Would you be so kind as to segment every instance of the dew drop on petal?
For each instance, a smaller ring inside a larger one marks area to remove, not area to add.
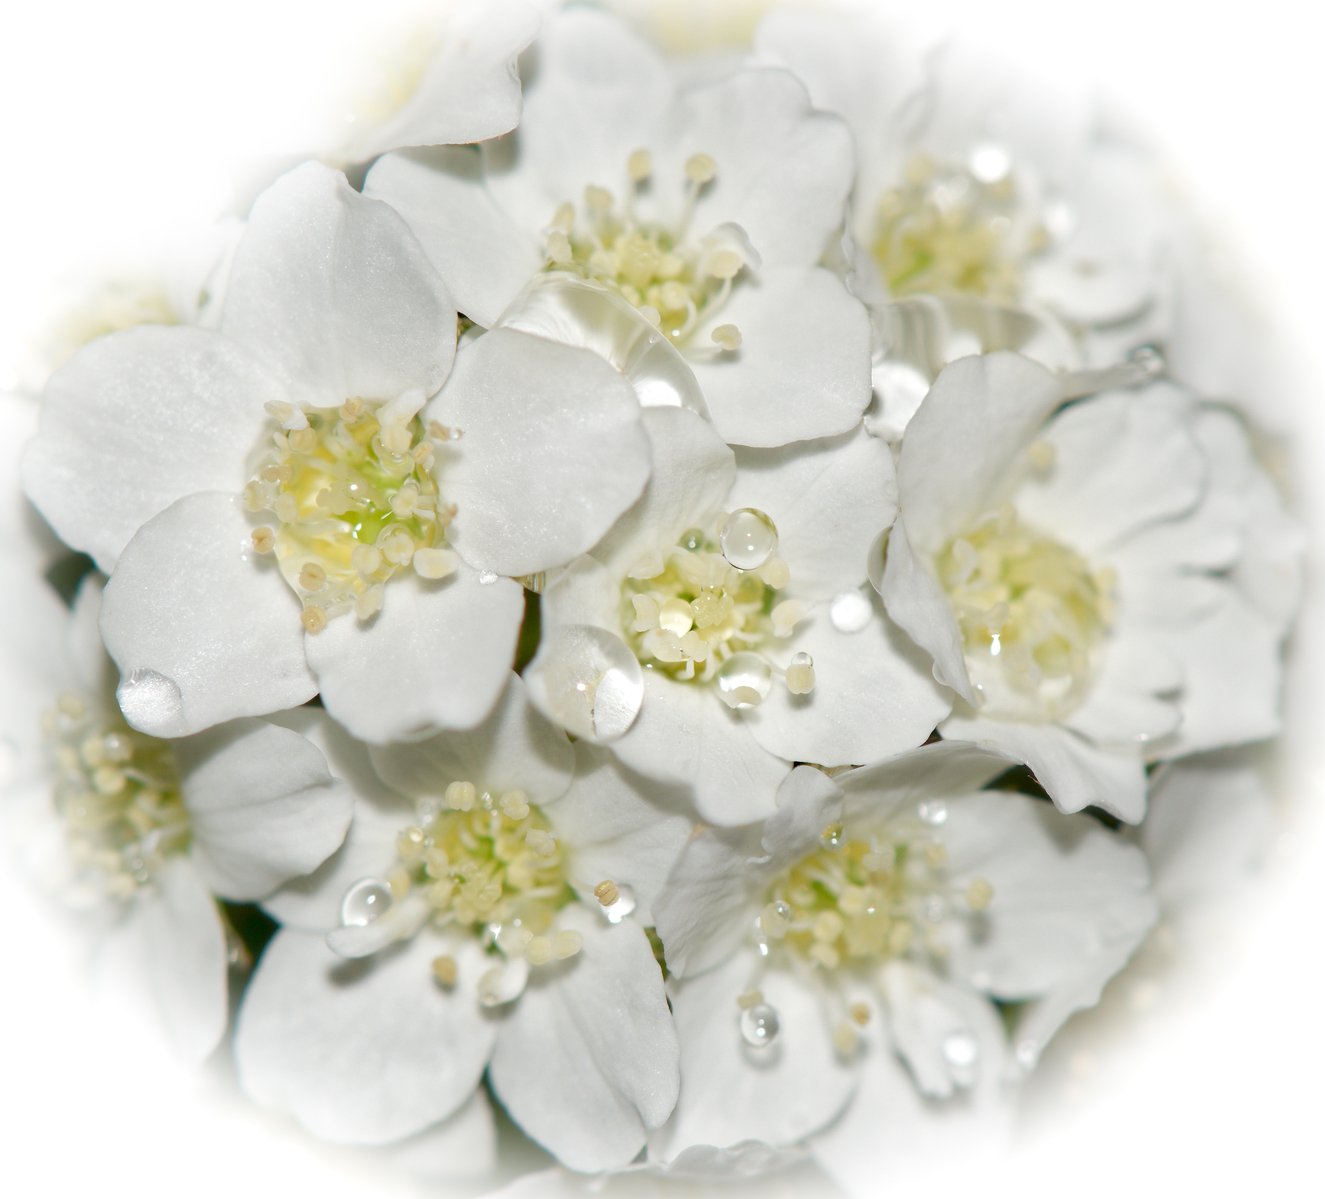
[[[346,927],[366,926],[376,920],[391,907],[392,899],[390,888],[385,882],[379,879],[368,878],[357,881],[348,888],[343,898],[341,908],[341,924]]]
[[[479,584],[489,586],[496,583],[498,576],[495,572],[487,570],[479,571],[478,578]]]
[[[697,528],[692,528],[685,531],[679,540],[679,544],[684,548],[692,552],[700,550],[704,547],[705,537],[703,531]]]
[[[971,1086],[976,1081],[979,1052],[978,1042],[971,1032],[964,1030],[958,1030],[947,1035],[942,1042],[942,1054],[949,1068],[949,1072],[954,1084],[963,1088]]]
[[[524,675],[532,702],[549,718],[575,736],[595,742],[611,741],[623,735],[637,718],[643,699],[643,675],[638,659],[621,639],[604,629],[589,625],[566,625],[546,633],[541,648]]]
[[[872,615],[872,608],[870,602],[862,592],[858,590],[840,592],[831,602],[829,613],[831,623],[837,631],[845,633],[855,633],[866,627]]]
[[[178,686],[170,679],[152,669],[134,669],[117,689],[117,700],[126,719],[135,727],[157,736],[168,736],[178,735],[183,713],[183,700]]]
[[[917,814],[920,820],[927,824],[934,826],[941,826],[946,822],[948,815],[947,805],[941,800],[934,799],[922,801],[917,808]]]
[[[609,922],[613,924],[619,924],[635,911],[637,903],[633,889],[628,884],[617,884],[618,897],[616,901],[604,908],[603,912]]]
[[[745,1043],[755,1048],[763,1048],[772,1044],[779,1034],[779,1017],[776,1008],[766,1003],[759,1003],[741,1011],[739,1022],[741,1035]]]
[[[754,570],[765,564],[777,549],[778,541],[776,526],[764,512],[751,508],[741,508],[727,515],[719,534],[719,541],[722,554],[731,565],[739,570]]]
[[[514,1001],[523,993],[528,979],[529,965],[523,958],[505,961],[487,970],[480,978],[478,984],[478,1001],[484,1007],[494,1007]]]
[[[767,697],[772,687],[772,669],[760,655],[748,652],[739,652],[731,656],[720,668],[715,677],[719,697],[730,707],[737,711],[755,707]]]
[[[969,155],[968,168],[973,176],[979,181],[986,184],[998,183],[1007,176],[1011,169],[1011,157],[1004,147],[996,143],[988,142],[976,146]]]
[[[1019,1065],[1026,1070],[1032,1069],[1038,1061],[1040,1050],[1038,1043],[1030,1039],[1023,1039],[1016,1044],[1014,1051],[1014,1056]]]

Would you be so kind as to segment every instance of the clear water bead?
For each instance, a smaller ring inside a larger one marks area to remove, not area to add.
[[[343,897],[341,908],[341,924],[346,927],[366,926],[376,920],[389,909],[392,903],[390,887],[380,879],[362,879],[351,885]]]
[[[611,924],[619,924],[635,911],[637,902],[634,891],[628,884],[616,884],[617,899],[603,909],[603,913]]]
[[[532,701],[546,716],[577,737],[596,742],[612,741],[625,733],[637,717],[643,700],[643,673],[637,658],[620,638],[604,629],[588,625],[567,625],[550,630],[524,677]]]
[[[773,1006],[766,1003],[759,1003],[741,1011],[739,1023],[741,1035],[745,1043],[755,1048],[766,1048],[775,1041],[779,1033],[780,1024],[777,1010]]]
[[[942,1054],[948,1066],[950,1076],[955,1085],[963,1088],[972,1086],[976,1080],[979,1054],[979,1045],[973,1034],[965,1030],[958,1030],[947,1035],[942,1042]]]
[[[495,572],[488,570],[484,570],[479,572],[477,580],[480,585],[489,586],[497,582],[498,576]]]
[[[751,508],[741,508],[727,515],[719,533],[719,543],[724,558],[737,570],[754,570],[764,565],[777,549],[778,541],[776,526],[764,512]]]
[[[126,719],[135,727],[155,736],[164,737],[178,736],[182,733],[183,703],[179,687],[170,679],[154,670],[139,668],[131,671],[126,679],[121,682],[117,691],[117,700]]]
[[[748,652],[739,652],[731,656],[719,669],[715,677],[719,697],[732,709],[743,710],[755,707],[767,697],[772,687],[772,669],[760,655]]]
[[[948,815],[947,805],[941,800],[933,799],[920,802],[917,807],[917,815],[921,821],[932,826],[941,826],[946,822]]]
[[[831,602],[829,613],[831,623],[837,631],[847,633],[859,632],[869,623],[873,608],[868,598],[859,590],[841,592]]]

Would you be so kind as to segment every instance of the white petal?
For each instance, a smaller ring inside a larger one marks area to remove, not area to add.
[[[1098,745],[1134,749],[1154,744],[1176,729],[1182,717],[1176,693],[1182,685],[1182,667],[1164,638],[1130,635],[1124,627],[1105,648],[1103,662],[1082,705],[1063,719],[1064,724]]]
[[[474,567],[516,576],[558,567],[590,548],[643,490],[650,470],[650,455],[634,391],[623,377],[595,354],[501,328],[466,346],[445,389],[429,408],[429,414],[464,431],[464,437],[441,448],[438,469],[445,498],[457,505],[458,513],[449,533],[457,551]]]
[[[683,533],[694,527],[708,528],[726,502],[737,474],[732,453],[708,421],[684,409],[662,408],[645,410],[641,418],[651,446],[653,469],[644,493],[620,518],[593,554],[621,576],[645,559],[677,544]]]
[[[969,703],[975,700],[966,664],[961,633],[950,601],[930,565],[913,548],[905,525],[899,522],[892,527],[887,540],[883,576],[878,588],[890,616],[933,660],[932,674],[936,680],[954,691]]]
[[[507,578],[481,584],[473,571],[462,565],[450,578],[435,582],[410,577],[389,584],[381,611],[365,625],[349,614],[333,619],[322,632],[307,637],[307,657],[317,676],[327,710],[357,736],[376,743],[428,735],[440,728],[470,728],[490,713],[508,677],[523,613],[523,591]]]
[[[998,791],[949,798],[942,837],[948,856],[947,873],[953,892],[963,893],[973,880],[982,879],[993,887],[993,897],[984,911],[963,918],[954,913],[948,924],[954,935],[949,947],[950,975],[1001,999],[1016,1001],[1050,993],[1123,950],[1130,957],[1155,920],[1156,908],[1143,852],[1092,819],[1066,816],[1028,796]]]
[[[840,1061],[831,1043],[829,1011],[812,978],[802,978],[775,971],[760,972],[760,960],[751,952],[738,952],[717,968],[696,978],[671,982],[669,989],[681,1047],[681,1092],[676,1111],[669,1123],[651,1140],[651,1154],[668,1158],[694,1143],[721,1147],[755,1139],[776,1147],[788,1145],[827,1125],[849,1101],[856,1085],[856,1071]],[[746,1045],[740,1033],[738,996],[757,986],[778,1013],[780,1030],[773,1044],[757,1048]]]
[[[127,545],[104,595],[101,625],[107,648],[122,673],[118,699],[130,724],[156,736],[183,736],[237,716],[257,715],[301,705],[318,691],[305,660],[297,600],[270,561],[254,560],[249,524],[234,495],[205,491],[179,500],[146,524]]]
[[[283,381],[291,399],[303,406],[333,407],[352,397],[387,401],[415,388],[430,396],[446,378],[455,350],[455,308],[449,294],[401,217],[385,204],[351,190],[342,173],[309,162],[283,176],[257,200],[231,270],[221,330],[254,351]]]
[[[612,744],[613,753],[632,769],[648,777],[692,787],[695,805],[702,818],[721,825],[737,824],[763,818],[773,811],[775,789],[790,769],[789,763],[760,747],[740,714],[728,709],[708,687],[660,677],[656,671],[644,671],[645,696],[639,717],[626,734]]]
[[[540,612],[543,628],[548,630],[565,625],[590,624],[618,635],[622,632],[621,615],[621,576],[609,571],[594,557],[585,554],[549,577],[541,598]]]
[[[701,193],[693,218],[697,228],[707,229],[724,222],[737,222],[746,232],[767,266],[810,266],[819,260],[844,214],[844,204],[852,182],[853,152],[847,127],[840,119],[811,109],[804,85],[789,72],[776,69],[739,70],[712,84],[686,92],[678,105],[676,149],[680,158],[699,151],[711,154],[717,165],[716,177]]]
[[[67,544],[90,554],[108,574],[131,536],[151,518],[182,497],[206,490],[238,491],[245,484],[245,458],[264,436],[267,420],[263,404],[283,397],[278,383],[244,349],[220,335],[192,328],[146,326],[110,335],[91,344],[50,381],[43,406],[40,433],[23,458],[23,478],[28,493]]]
[[[375,1160],[385,1159],[390,1170],[403,1172],[417,1183],[433,1188],[443,1187],[460,1179],[488,1180],[497,1165],[497,1131],[492,1104],[484,1090],[480,1088],[454,1113],[441,1123],[403,1141],[379,1149],[374,1155]]]
[[[886,444],[859,429],[843,436],[768,450],[743,449],[737,453],[738,476],[729,501],[729,508],[752,507],[768,514],[778,530],[778,555],[789,563],[795,595],[824,600],[861,584],[867,579],[867,558],[878,533],[892,525],[896,512],[896,481],[891,451]]]
[[[320,708],[305,707],[270,718],[274,722],[296,731],[322,750],[332,775],[351,790],[353,797],[353,816],[343,844],[315,871],[304,877],[294,879],[263,900],[262,906],[284,926],[326,931],[339,924],[344,893],[355,883],[366,878],[384,877],[396,860],[396,843],[400,832],[414,820],[414,804],[382,783],[373,769],[368,746],[349,735]]]
[[[944,368],[908,427],[898,462],[899,506],[912,546],[919,552],[936,553],[950,537],[965,530],[985,511],[998,505],[1014,481],[1019,457],[1061,399],[1061,383],[1051,372],[1019,355],[1004,352],[959,360]]]
[[[227,899],[244,901],[260,898],[292,878],[310,873],[341,845],[350,821],[354,801],[349,787],[332,777],[321,751],[299,734],[260,720],[238,720],[180,742],[175,749],[181,772],[181,788],[193,831],[192,858],[202,878],[215,893]]]
[[[515,60],[536,34],[540,18],[535,8],[518,0],[471,0],[449,11],[438,42],[412,95],[398,111],[353,143],[349,154],[360,162],[399,147],[446,145],[477,142],[503,134],[515,127],[520,118],[521,94]]]
[[[387,202],[405,218],[463,314],[485,328],[491,328],[533,275],[541,269],[546,259],[532,229],[521,228],[494,201],[483,180],[482,160],[476,151],[445,147],[387,155],[372,168],[365,183],[364,194]]]
[[[553,801],[564,793],[574,773],[575,755],[569,739],[530,704],[521,678],[509,672],[506,687],[492,712],[470,731],[448,733],[424,742],[374,748],[371,757],[380,777],[401,793],[415,799],[430,798],[441,799],[451,782],[466,781],[495,792],[522,790],[531,803],[540,805]]]
[[[1164,402],[1172,389],[1155,387],[1138,394],[1113,394],[1081,401],[1066,409],[1045,428],[1040,438],[1054,447],[1054,460],[1047,472],[1030,474],[1017,493],[1016,504],[1021,519],[1041,529],[1052,530],[1088,558],[1149,524],[1174,517],[1192,508],[1200,497],[1206,472],[1193,436],[1185,402]]]
[[[64,551],[60,542],[19,486],[22,453],[37,434],[39,417],[48,404],[48,400],[38,401],[32,397],[0,391],[0,418],[8,431],[0,447],[0,551],[6,560],[35,574],[40,573]]]
[[[181,1055],[191,1061],[202,1061],[215,1049],[225,1031],[228,1017],[227,959],[225,939],[217,906],[191,863],[181,858],[169,861],[154,879],[153,890],[138,897],[132,917],[149,980],[170,1040]]]
[[[627,1165],[644,1145],[646,1131],[661,1124],[673,1110],[678,1088],[678,1045],[665,998],[661,972],[642,928],[631,921],[609,928],[590,913],[574,905],[564,910],[560,924],[581,932],[583,949],[568,961],[533,972],[524,994],[499,1032],[489,1069],[493,1088],[514,1120],[569,1168],[585,1171],[613,1169]]]
[[[796,767],[777,790],[777,810],[763,826],[762,844],[770,859],[765,870],[776,874],[821,848],[824,829],[838,821],[842,813],[843,793],[834,781],[816,767],[801,765]]]
[[[235,1048],[241,1085],[256,1102],[289,1114],[318,1137],[337,1142],[376,1144],[403,1138],[447,1117],[469,1099],[477,1086],[494,1039],[495,1025],[481,1015],[474,989],[485,962],[471,941],[459,946],[427,934],[364,961],[348,962],[331,952],[320,935],[285,930],[269,943],[251,980],[240,1012]],[[449,991],[438,986],[430,960],[443,952],[459,958],[459,982]]]
[[[869,320],[866,311],[834,274],[817,267],[765,269],[756,280],[738,280],[727,303],[692,335],[695,346],[708,346],[710,332],[720,324],[735,324],[741,332],[741,348],[714,356],[687,355],[707,402],[715,425],[726,441],[743,446],[768,447],[844,433],[858,424],[871,397]]]
[[[1145,812],[1146,782],[1141,753],[1098,747],[1076,733],[1056,725],[1001,722],[956,713],[939,727],[944,737],[972,741],[1027,763],[1060,811],[1071,813],[1096,805],[1125,822],[1140,822]]]
[[[652,147],[675,94],[671,76],[659,54],[618,19],[607,13],[574,7],[550,17],[538,42],[539,71],[525,90],[523,117],[514,139],[518,148],[517,170],[490,170],[490,185],[504,207],[531,229],[542,228],[562,201],[581,202],[586,185],[596,184],[617,192],[626,182],[626,160],[635,149]],[[501,142],[484,146],[485,159],[495,159],[507,149]]]
[[[705,972],[727,960],[751,936],[764,893],[777,868],[769,867],[759,839],[758,825],[734,829],[698,828],[682,852],[654,906],[655,925],[666,952],[669,969],[675,977],[688,977]]]
[[[887,822],[904,807],[915,807],[926,801],[976,792],[1020,760],[998,749],[955,740],[941,740],[835,776],[835,782],[845,796],[845,818],[852,826],[869,821]]]
[[[934,682],[927,659],[884,614],[877,595],[868,594],[875,609],[871,622],[857,632],[840,632],[831,622],[828,605],[819,605],[786,642],[777,646],[776,662],[784,670],[793,654],[808,653],[813,660],[814,688],[807,695],[794,695],[779,681],[748,719],[755,738],[768,751],[789,759],[832,765],[858,764],[920,745],[952,708],[949,694]]]
[[[575,744],[575,776],[569,789],[548,813],[553,830],[563,845],[569,880],[589,906],[597,903],[591,892],[603,879],[628,886],[635,897],[634,919],[643,927],[652,923],[651,907],[693,827],[684,790],[652,782],[625,769],[609,751],[582,741]]]

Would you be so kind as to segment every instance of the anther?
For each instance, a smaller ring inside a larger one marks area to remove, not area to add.
[[[252,531],[251,538],[254,551],[264,555],[273,553],[275,548],[275,533],[273,529],[267,526],[260,526]]]
[[[1033,467],[1040,470],[1046,470],[1050,468],[1056,459],[1056,448],[1051,442],[1041,439],[1032,442],[1027,446],[1026,453],[1027,458]]]
[[[729,248],[724,248],[714,251],[708,258],[706,264],[708,273],[719,280],[727,280],[735,277],[745,265],[744,259],[740,253]]]
[[[607,908],[615,904],[620,899],[620,892],[615,882],[611,880],[604,880],[593,888],[593,894],[602,907]]]
[[[569,959],[579,953],[583,944],[583,938],[577,930],[565,929],[556,933],[552,941],[553,954],[559,960]]]
[[[458,563],[456,555],[446,548],[433,547],[435,548],[420,548],[414,551],[412,561],[415,572],[423,579],[438,580],[448,577],[456,571]]]
[[[311,592],[319,591],[326,585],[327,577],[325,569],[315,562],[309,562],[302,565],[298,578],[299,586],[306,591]]]
[[[724,351],[733,352],[739,349],[742,344],[742,335],[740,329],[735,324],[725,323],[714,328],[711,333],[711,340]]]
[[[863,1027],[867,1025],[871,1018],[871,1010],[868,1005],[863,1002],[856,1002],[851,1004],[848,1010],[851,1019],[859,1026]]]
[[[505,816],[516,821],[525,819],[529,814],[530,806],[526,795],[520,791],[511,791],[503,794],[499,802],[499,807]]]
[[[711,155],[702,152],[691,155],[684,164],[685,175],[689,180],[697,185],[702,185],[711,181],[715,178],[717,170],[717,164]]]
[[[803,695],[811,693],[815,686],[815,674],[812,657],[807,653],[799,652],[793,655],[785,674],[785,680],[788,691],[795,695]]]
[[[533,937],[525,948],[524,957],[531,967],[543,965],[552,960],[554,953],[553,941],[546,936],[539,935]]]
[[[652,174],[652,158],[649,150],[640,148],[630,154],[627,160],[627,170],[629,177],[633,183],[641,183]]]
[[[451,955],[441,955],[434,958],[432,962],[432,970],[435,981],[443,988],[450,989],[454,987],[458,978],[458,966],[456,960]]]
[[[965,897],[967,905],[972,911],[977,912],[985,910],[993,899],[994,891],[992,885],[986,880],[982,878],[977,878],[972,880],[967,889]]]
[[[754,989],[740,994],[737,998],[738,1007],[744,1010],[749,1010],[763,1003],[765,999],[761,990]]]
[[[301,623],[308,634],[316,634],[325,629],[328,621],[327,615],[324,609],[317,605],[307,605],[301,611]]]

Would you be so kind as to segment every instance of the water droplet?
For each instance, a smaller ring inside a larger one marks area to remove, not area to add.
[[[1010,155],[1004,146],[992,142],[979,144],[972,151],[968,160],[968,167],[972,175],[980,182],[987,184],[993,184],[1002,180],[1010,173],[1012,163]]]
[[[932,826],[941,826],[947,821],[948,811],[945,801],[936,799],[920,801],[917,807],[917,814],[920,820]]]
[[[1023,1039],[1016,1044],[1014,1051],[1014,1055],[1019,1065],[1026,1070],[1032,1069],[1037,1063],[1040,1052],[1040,1045],[1032,1039]]]
[[[820,836],[821,844],[828,848],[835,848],[842,844],[843,836],[843,827],[841,823],[834,823],[824,828]]]
[[[495,584],[498,578],[497,573],[487,570],[479,571],[478,578],[479,584],[487,586]]]
[[[754,570],[765,564],[777,549],[778,539],[776,527],[770,518],[759,509],[741,508],[727,515],[720,530],[719,539],[722,554],[730,564],[740,570]]]
[[[719,697],[730,707],[737,711],[755,707],[767,697],[772,687],[772,670],[766,661],[758,655],[750,652],[740,652],[731,656],[718,671],[715,677]]]
[[[369,878],[360,880],[350,886],[343,897],[341,908],[341,924],[346,927],[365,926],[376,920],[390,908],[392,901],[390,888],[383,880]]]
[[[743,1010],[739,1020],[741,1036],[746,1043],[755,1048],[763,1048],[772,1044],[779,1034],[779,1017],[777,1011],[772,1005],[761,1003]]]
[[[854,633],[864,629],[869,622],[872,614],[872,604],[860,590],[840,592],[832,601],[830,607],[830,622],[839,632]]]
[[[705,540],[703,531],[697,528],[693,528],[684,532],[681,536],[679,543],[683,548],[693,552],[702,549]]]
[[[1163,354],[1160,348],[1151,344],[1146,344],[1136,348],[1128,355],[1129,361],[1140,369],[1144,379],[1155,379],[1164,373],[1167,365]]]
[[[478,1001],[484,1007],[494,1007],[514,1001],[523,993],[528,979],[529,966],[525,959],[520,958],[505,961],[487,970],[480,978],[478,984]]]
[[[620,638],[606,630],[590,625],[563,625],[545,633],[541,647],[524,675],[531,701],[549,718],[574,735],[598,743],[612,740],[626,733],[638,714],[643,698],[643,675],[637,658]]]
[[[976,1079],[979,1054],[979,1045],[974,1035],[966,1030],[957,1030],[946,1036],[942,1043],[942,1054],[949,1067],[949,1073],[955,1085],[965,1088],[972,1086]]]
[[[178,686],[170,679],[152,669],[134,669],[117,688],[117,700],[126,719],[136,728],[158,737],[177,737],[187,733],[184,722],[182,696]]]
[[[604,914],[610,923],[619,924],[634,912],[637,903],[634,891],[629,885],[617,883],[618,899],[602,910]]]

